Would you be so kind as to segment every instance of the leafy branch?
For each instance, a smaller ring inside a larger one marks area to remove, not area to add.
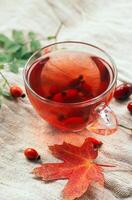
[[[25,66],[25,64],[31,55],[36,51],[41,48],[41,44],[36,34],[37,33],[35,33],[31,31],[27,33],[26,38],[22,31],[14,30],[12,32],[12,37],[10,38],[5,35],[1,33],[0,34],[0,74],[3,80],[3,82],[0,86],[0,106],[1,108],[2,100],[2,96],[12,100],[10,92],[7,92],[7,87],[11,88],[10,87],[10,85],[7,79],[4,75],[1,70],[2,70],[6,67],[4,66],[8,67],[9,71],[14,72],[12,73],[17,73],[19,72],[19,68],[21,68]],[[63,25],[63,23],[61,22],[54,35],[50,36],[47,37],[47,40],[53,40],[57,41],[57,38]]]
[[[4,69],[6,63],[11,72],[18,73],[20,67],[24,67],[25,64],[28,58],[37,50],[41,47],[41,45],[35,33],[33,32],[29,32],[28,35],[29,43],[27,44],[25,43],[25,39],[24,35],[22,31],[13,30],[12,33],[12,38],[9,38],[5,35],[1,33],[0,36],[0,69]]]

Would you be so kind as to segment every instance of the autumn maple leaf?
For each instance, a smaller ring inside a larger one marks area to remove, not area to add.
[[[57,145],[51,146],[49,148],[54,156],[64,161],[61,163],[52,163],[42,164],[41,166],[34,169],[33,172],[35,175],[45,181],[55,180],[60,179],[69,179],[69,180],[65,187],[63,191],[63,196],[65,200],[74,200],[74,199],[79,197],[86,192],[86,191],[91,184],[95,182],[99,183],[102,187],[104,184],[104,176],[102,172],[102,168],[98,164],[94,163],[94,158],[95,160],[98,155],[98,148],[94,148],[93,144],[89,138],[87,138],[81,147],[78,147],[71,144],[65,142],[61,145]]]

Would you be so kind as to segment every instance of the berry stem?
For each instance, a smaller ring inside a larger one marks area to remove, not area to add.
[[[0,74],[4,80],[6,84],[10,87],[10,85],[8,81],[1,71],[0,70]]]
[[[126,126],[121,124],[119,124],[119,126],[128,130],[132,131],[132,128]]]
[[[63,22],[61,22],[54,36],[55,36],[56,41],[57,39],[57,38],[63,25]]]
[[[97,164],[98,166],[107,167],[117,167],[115,165],[103,164]]]

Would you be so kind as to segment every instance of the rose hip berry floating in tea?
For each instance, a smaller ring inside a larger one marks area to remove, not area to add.
[[[67,99],[71,99],[76,98],[78,94],[78,90],[76,89],[69,89],[67,90],[66,91],[66,97]]]
[[[132,84],[130,84],[124,83],[126,84],[122,84],[118,86],[117,87],[115,90],[114,95],[115,99],[120,100],[125,100],[129,98],[129,97],[132,93]]]
[[[25,95],[22,90],[21,88],[16,85],[10,87],[10,91],[11,95],[15,98],[21,97],[24,98],[25,96]]]
[[[64,97],[63,93],[60,92],[60,93],[55,94],[52,99],[53,101],[57,102],[64,103]]]
[[[74,128],[77,127],[75,128],[79,127],[80,129],[81,125],[83,125],[85,123],[83,117],[68,117],[70,118],[66,118],[63,123],[64,123],[65,126],[69,128]]]
[[[24,155],[25,155],[27,159],[31,160],[35,160],[40,158],[40,156],[36,150],[32,148],[28,148],[24,150]]]
[[[129,102],[127,106],[128,109],[131,114],[132,114],[132,102]]]
[[[79,94],[77,89],[67,89],[69,90],[65,90],[61,92],[57,93],[54,95],[53,96],[51,99],[56,102],[67,103],[71,103],[78,102],[79,95],[77,94]]]
[[[76,89],[69,89],[64,91],[66,92],[64,93],[65,95],[64,96],[64,100],[67,104],[68,102],[71,103],[78,102],[79,98],[78,100],[79,96],[78,95],[78,90]]]
[[[49,92],[51,95],[54,95],[58,93],[59,92],[58,88],[54,85],[50,87]]]

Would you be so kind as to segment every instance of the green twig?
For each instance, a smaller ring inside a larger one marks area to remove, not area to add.
[[[54,36],[55,36],[56,41],[57,39],[57,38],[60,32],[63,25],[63,22],[61,22]]]
[[[0,74],[4,80],[6,84],[10,87],[10,85],[8,81],[1,71],[0,70]]]
[[[119,126],[128,130],[131,130],[132,132],[132,128],[126,126],[121,124],[119,124]]]

